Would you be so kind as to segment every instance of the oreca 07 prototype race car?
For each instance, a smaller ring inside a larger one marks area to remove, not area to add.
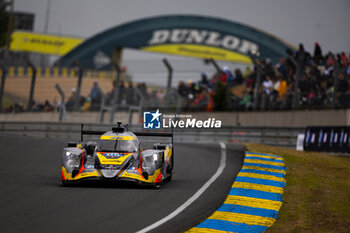
[[[171,180],[174,169],[173,138],[173,133],[135,133],[128,131],[126,127],[122,127],[119,121],[117,126],[113,126],[111,131],[106,132],[100,131],[88,131],[81,129],[81,141],[77,143],[68,143],[68,147],[64,148],[61,173],[61,180],[63,185],[72,184],[82,180],[129,181],[133,181],[142,184],[149,184],[158,188],[167,180]],[[154,144],[152,149],[143,150],[137,136],[166,137],[171,137],[171,144],[166,144],[158,143]],[[100,135],[99,141],[94,142],[83,142],[83,134]]]

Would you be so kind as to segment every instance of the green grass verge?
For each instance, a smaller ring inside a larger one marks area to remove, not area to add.
[[[283,204],[278,215],[278,219],[272,227],[268,229],[267,233],[278,232],[350,232],[350,157],[343,157],[313,152],[301,152],[291,149],[253,144],[246,144],[248,151],[274,154],[282,156],[285,162],[287,170],[286,179],[286,185],[283,196]]]

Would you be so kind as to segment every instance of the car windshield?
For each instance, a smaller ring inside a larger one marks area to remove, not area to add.
[[[137,144],[136,140],[100,140],[97,147],[97,151],[102,152],[137,152]]]

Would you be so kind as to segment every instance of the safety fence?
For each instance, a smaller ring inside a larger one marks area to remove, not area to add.
[[[256,143],[286,147],[296,147],[297,135],[305,132],[305,127],[255,127],[233,126],[225,126],[220,129],[174,129],[174,142],[202,142],[206,143],[213,142],[240,143]],[[65,138],[68,140],[79,140],[80,134],[81,124],[73,123],[40,122],[0,122],[0,134],[12,135],[31,136],[57,138]],[[84,124],[84,129],[89,130],[103,130],[107,131],[111,130],[111,124]],[[139,125],[129,126],[129,130],[136,131],[142,131],[141,126]]]
[[[93,110],[99,110],[102,112],[101,117],[102,122],[104,112],[111,112],[111,123],[115,112],[123,106],[122,101],[124,85],[122,85],[122,81],[131,81],[130,77],[125,73],[125,69],[118,64],[118,62],[113,62],[114,70],[110,71],[111,77],[115,76],[112,83],[113,89],[110,94],[108,102],[106,96],[94,81],[94,93],[96,93],[95,98],[90,95],[90,98],[86,98],[82,96],[83,88],[83,77],[91,75],[91,71],[83,68],[78,60],[74,60],[74,69],[70,69],[70,73],[66,67],[61,69],[57,67],[51,68],[47,68],[45,72],[49,75],[52,73],[57,75],[62,74],[70,74],[72,77],[77,75],[77,87],[72,89],[71,97],[69,101],[65,102],[65,92],[59,84],[51,85],[51,88],[55,87],[61,97],[61,100],[59,104],[60,117],[60,121],[66,119],[64,117],[66,110],[71,110],[78,111],[82,110],[87,111],[93,103],[97,108]],[[24,77],[24,74],[31,76],[30,90],[29,101],[26,110],[21,103],[19,112],[25,111],[32,112],[37,108],[36,103],[39,99],[34,99],[35,93],[36,79],[42,72],[40,67],[35,67],[31,61],[27,59],[27,68],[21,67],[17,69],[13,67],[6,67],[4,64],[0,63],[1,76],[0,95],[0,113],[2,110],[2,106],[6,76],[17,73]],[[178,94],[171,87],[173,69],[167,60],[164,57],[163,62],[168,71],[168,79],[166,93],[164,96],[165,104],[174,101],[173,97],[178,98]],[[50,90],[48,95],[39,95],[50,109],[54,108],[45,97],[54,93]],[[129,111],[139,111],[142,106],[139,102],[134,106],[129,103]],[[17,106],[9,106],[11,107],[5,111],[12,112]],[[140,97],[139,93],[131,97]],[[143,82],[144,90],[147,92],[145,84]],[[51,80],[51,78],[41,79],[42,80]],[[48,88],[41,88],[41,90],[50,89]],[[65,78],[71,81],[73,78]],[[37,110],[42,111],[41,106]],[[178,104],[180,101],[175,100]],[[179,110],[182,106],[178,106]],[[16,91],[18,88],[14,87]],[[71,106],[64,106],[68,104]],[[12,80],[16,80],[13,77]],[[158,95],[154,93],[156,97]],[[54,99],[56,103],[58,102]],[[95,103],[100,102],[100,104]],[[56,78],[61,79],[60,77]]]

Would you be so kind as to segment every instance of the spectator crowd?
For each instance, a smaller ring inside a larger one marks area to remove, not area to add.
[[[139,83],[135,85],[134,83],[130,81],[125,85],[125,81],[120,81],[118,85],[115,80],[114,82],[113,80],[111,89],[108,93],[104,94],[99,87],[97,82],[94,82],[93,86],[90,91],[90,94],[86,97],[80,95],[79,102],[79,109],[82,111],[99,111],[102,104],[106,106],[111,106],[115,103],[117,104],[119,110],[128,110],[130,106],[137,106],[141,105],[149,107],[156,106],[160,106],[163,99],[163,95],[162,91],[154,90],[149,92],[146,83]],[[74,110],[76,98],[76,91],[73,87],[71,95],[66,103],[66,109],[70,111]]]
[[[239,69],[235,69],[232,73],[228,67],[223,67],[220,72],[216,73],[209,78],[205,73],[202,73],[200,81],[196,82],[189,81],[185,82],[179,82],[177,89],[179,94],[183,97],[185,110],[228,111],[232,110],[241,111],[247,111],[255,109],[260,110],[279,110],[302,109],[345,108],[350,107],[350,95],[349,82],[350,74],[349,57],[343,52],[335,55],[329,54],[323,54],[319,44],[315,43],[313,56],[303,48],[305,47],[300,43],[297,51],[287,50],[286,57],[280,58],[278,63],[273,64],[270,59],[257,60],[253,70],[248,66],[244,72]]]
[[[220,71],[215,73],[210,77],[203,72],[199,81],[195,82],[191,80],[179,82],[175,94],[167,95],[165,101],[165,94],[163,90],[153,88],[151,92],[145,83],[136,83],[120,81],[118,85],[113,81],[109,92],[105,95],[95,81],[88,96],[80,96],[78,110],[83,111],[99,111],[102,104],[108,106],[118,103],[118,110],[128,110],[130,106],[159,107],[178,105],[178,98],[181,97],[182,109],[186,111],[237,111],[270,110],[311,109],[344,108],[350,107],[350,90],[349,86],[350,72],[349,57],[343,52],[335,55],[331,54],[323,54],[320,44],[315,43],[313,55],[305,50],[303,45],[299,44],[298,50],[294,51],[287,49],[285,57],[279,59],[278,63],[272,63],[271,59],[256,60],[254,68],[247,66],[244,72],[239,69],[231,70],[226,66],[222,67]],[[32,111],[54,111],[63,105],[55,100],[53,105],[47,100],[42,104],[33,102]],[[67,111],[75,110],[76,92],[74,87],[70,96],[65,104]],[[7,112],[24,112],[23,104],[17,104],[4,110]]]

